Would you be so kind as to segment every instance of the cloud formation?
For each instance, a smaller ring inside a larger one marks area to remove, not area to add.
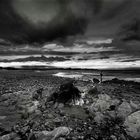
[[[140,3],[138,0],[132,1],[134,0],[75,0],[18,0],[0,0],[0,31],[1,29],[0,37],[13,41],[17,43],[24,43],[43,42],[55,40],[59,40],[64,41],[67,37],[71,36],[84,35],[103,35],[107,36],[107,35],[116,33],[119,29],[120,25],[136,16],[139,17],[140,13],[139,11]]]
[[[139,32],[136,27],[139,29],[140,25],[134,26],[134,18],[139,20],[140,12],[139,10],[140,6],[140,0],[68,0],[0,0],[0,59],[1,61],[0,66],[21,66],[30,65],[39,65],[47,66],[68,67],[99,68],[124,67],[138,67],[139,65],[140,43],[138,39],[139,37]],[[120,39],[123,35],[119,34],[125,25],[132,25],[125,31],[124,36],[129,35],[126,42]]]
[[[106,44],[109,46],[105,46],[104,43],[108,43],[109,38],[108,40],[95,41],[89,44],[87,39],[84,43],[83,39],[80,43],[80,40],[70,47],[65,46],[58,44],[55,43],[42,45],[42,47],[35,47],[28,45],[29,46],[25,46],[21,45],[19,48],[19,45],[14,48],[11,49],[9,46],[8,50],[8,54],[15,52],[19,55],[4,55],[0,57],[0,67],[11,67],[34,66],[38,66],[60,68],[76,68],[97,69],[102,69],[133,68],[140,68],[140,60],[139,56],[131,54],[130,54],[122,49],[119,49],[111,44]],[[101,43],[99,46],[99,42]]]

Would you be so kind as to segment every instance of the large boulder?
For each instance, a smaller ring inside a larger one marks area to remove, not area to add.
[[[70,128],[66,127],[59,127],[57,128],[56,128],[52,131],[48,131],[36,132],[35,136],[37,139],[38,140],[55,140],[59,138],[59,137],[63,137],[69,135],[69,134],[71,130]]]
[[[110,107],[114,106],[114,110],[115,108],[119,103],[120,101],[117,99],[111,99],[111,97],[109,95],[105,94],[99,94],[98,97],[98,99],[94,99],[94,103],[89,107],[91,108],[89,108],[91,112],[102,112],[106,111],[110,109]]]
[[[126,118],[124,124],[125,125],[127,134],[132,137],[136,139],[140,139],[140,111],[136,111],[138,112],[133,113],[127,117]]]
[[[118,105],[121,102],[117,99],[112,99],[109,95],[105,94],[100,94],[99,93],[98,98],[94,98],[94,100],[93,104],[89,107],[89,111],[95,116],[94,119],[96,123],[100,123],[105,120],[103,119],[106,117],[108,117],[115,118],[116,116],[116,109]]]
[[[99,112],[97,111],[101,112],[106,111],[108,108],[109,110],[110,105],[109,102],[108,102],[104,100],[98,100],[92,104],[90,108],[91,112]]]
[[[117,113],[119,117],[125,118],[130,114],[132,113],[132,109],[130,104],[126,101],[123,101],[122,104],[120,104],[117,110]]]
[[[78,88],[74,86],[74,85],[73,81],[70,82],[62,84],[59,88],[59,90],[58,90],[52,94],[52,99],[54,102],[63,103],[65,104],[69,102],[75,101],[80,99],[81,95],[81,94]]]

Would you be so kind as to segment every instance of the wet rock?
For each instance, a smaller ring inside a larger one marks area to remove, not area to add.
[[[78,99],[80,100],[76,100],[74,105],[83,106],[84,104],[84,100],[82,99]]]
[[[59,137],[63,137],[69,135],[70,131],[71,131],[71,129],[67,127],[59,127],[57,128],[56,128],[52,131],[48,131],[36,132],[36,134],[35,134],[37,138],[37,140],[46,140],[44,139],[49,140],[55,140],[59,138]]]
[[[125,125],[127,134],[132,137],[136,139],[140,139],[140,111],[136,111],[138,112],[133,113],[126,118],[124,124]]]
[[[130,105],[127,101],[122,101],[124,102],[120,105],[119,106],[117,110],[117,112],[118,116],[124,118],[128,116],[128,115],[132,113],[132,109]]]
[[[59,110],[60,109],[64,107],[64,104],[63,103],[59,103],[58,106]]]

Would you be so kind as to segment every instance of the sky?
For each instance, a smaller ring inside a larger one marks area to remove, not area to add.
[[[109,69],[140,68],[140,18],[140,1],[138,0],[1,0],[0,3],[0,67],[11,67],[34,66],[39,66],[59,68],[78,68],[101,69]]]

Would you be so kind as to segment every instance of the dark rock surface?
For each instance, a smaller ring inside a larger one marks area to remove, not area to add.
[[[134,134],[139,139],[138,129],[139,131],[139,123],[130,125],[131,121],[136,117],[136,122],[139,121],[140,99],[140,90],[138,87],[138,83],[129,83],[123,81],[123,84],[118,82],[114,83],[108,81],[101,84],[97,84],[93,88],[93,83],[77,80],[75,84],[71,83],[71,80],[64,78],[52,77],[48,71],[47,75],[46,72],[40,74],[33,72],[29,71],[29,72],[10,71],[1,73],[0,80],[1,80],[0,89],[0,139],[13,140],[21,139],[22,140],[40,140],[44,138],[48,140],[58,140],[116,140],[114,139],[123,140],[135,139]],[[73,99],[74,96],[80,103],[80,98],[85,104],[71,104],[66,102]],[[49,98],[56,92],[58,94],[56,98],[51,101]],[[123,114],[124,110],[126,116],[122,116],[117,114]],[[58,102],[57,107],[55,107],[55,100]],[[36,94],[38,98],[32,98]],[[130,127],[127,129],[125,127],[126,125]],[[131,133],[127,131],[131,129]]]

